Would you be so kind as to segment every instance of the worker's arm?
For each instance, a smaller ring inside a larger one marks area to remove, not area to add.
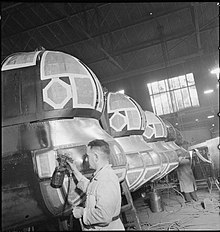
[[[81,173],[78,169],[74,161],[72,162],[71,163],[68,159],[67,162],[69,165],[73,175],[75,176],[78,181],[77,188],[81,189],[84,192],[86,192],[86,190],[90,181],[84,176]]]

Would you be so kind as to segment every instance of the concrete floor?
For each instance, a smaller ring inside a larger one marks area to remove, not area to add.
[[[164,210],[161,212],[157,212],[153,213],[150,208],[150,204],[148,200],[145,200],[139,196],[140,197],[133,197],[133,201],[139,218],[141,223],[142,230],[216,230],[220,231],[220,192],[214,188],[210,195],[208,189],[201,189],[197,190],[198,202],[188,203],[186,204],[181,196],[172,189],[167,189],[160,192]],[[132,216],[130,213],[126,213],[128,221],[132,221]],[[132,228],[128,228],[128,230],[132,230]],[[204,208],[203,205],[204,201],[205,203]]]

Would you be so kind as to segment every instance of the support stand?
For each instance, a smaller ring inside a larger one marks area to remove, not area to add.
[[[134,206],[132,197],[127,184],[126,180],[125,180],[121,182],[122,194],[123,201],[122,199],[122,201],[121,214],[122,220],[125,227],[126,228],[135,228],[135,230],[139,230],[143,229],[141,227],[140,221],[138,217],[137,212]],[[126,216],[126,211],[129,211],[127,210],[131,210],[133,220],[135,220],[132,222],[128,222]],[[125,202],[124,200],[128,201],[127,202],[127,204],[124,204]],[[123,197],[123,195],[126,198],[125,200]]]

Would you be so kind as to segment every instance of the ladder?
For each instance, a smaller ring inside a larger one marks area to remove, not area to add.
[[[134,206],[132,197],[127,183],[125,178],[120,184],[122,189],[122,204],[121,211],[120,216],[121,214],[122,221],[126,229],[129,230],[129,228],[130,228],[137,230],[142,230],[139,218],[137,214],[136,208]],[[126,212],[129,210],[131,210],[133,222],[128,222],[127,218],[126,217]],[[127,204],[125,202],[124,200],[126,200]],[[125,199],[123,197],[124,195]],[[124,202],[125,204],[123,204]]]

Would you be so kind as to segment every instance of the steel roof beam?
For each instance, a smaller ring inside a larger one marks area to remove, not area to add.
[[[91,39],[93,43],[97,48],[98,49],[104,53],[112,63],[113,63],[122,70],[124,70],[122,66],[121,68],[121,65],[107,52],[99,43],[98,45],[94,38],[90,36],[90,34],[86,32],[83,28],[78,25],[79,26],[79,30],[85,34],[87,38]]]
[[[127,26],[122,26],[114,30],[108,31],[103,33],[99,33],[95,35],[93,35],[93,38],[100,37],[98,36],[108,35],[108,34],[120,31],[130,27],[138,25],[145,22],[149,22],[155,20],[155,18],[158,18],[175,13],[179,11],[181,11],[190,7],[191,6],[183,6],[185,7],[181,7],[175,10],[158,15],[155,16],[151,18],[147,17],[144,19],[140,20],[137,22],[126,25]],[[64,48],[68,46],[70,46],[79,42],[84,42],[88,40],[89,39],[83,39],[81,40],[72,42],[65,44],[61,46],[54,47],[53,49]],[[203,4],[205,3],[201,3],[199,4]]]
[[[49,22],[36,27],[27,29],[21,32],[17,33],[14,34],[6,37],[2,37],[2,39],[7,39],[13,37],[22,33],[28,32],[34,30],[35,28],[40,29],[41,27],[48,26],[54,23],[55,23],[68,19],[72,18],[72,17],[77,15],[81,13],[79,11],[78,13],[67,16],[60,19]],[[95,37],[99,37],[97,36],[108,34],[109,32],[113,33],[133,26],[138,25],[145,22],[154,20],[154,18],[149,18],[149,16],[147,16],[147,17],[134,23],[129,24],[125,26],[123,26],[111,31],[103,33],[97,33],[99,34],[92,36]],[[158,18],[175,13],[179,11],[181,11],[190,7],[190,5],[188,6],[181,7],[171,11],[154,16],[154,17]],[[84,40],[80,40],[73,43],[79,42],[86,41]],[[86,10],[88,11],[95,8],[93,8]],[[69,44],[65,45],[62,47],[68,46],[68,45]]]
[[[110,76],[106,76],[106,79],[104,79],[100,78],[101,83],[104,84],[105,84],[133,77],[133,76],[142,75],[147,73],[165,68],[165,65],[160,63],[154,63],[156,64],[149,65],[143,68],[133,70],[125,72]],[[200,57],[204,57],[215,54],[214,55],[218,54],[218,52],[207,54],[209,55],[203,55],[202,52],[198,52],[198,53],[191,54],[186,56],[182,56],[182,57],[170,60],[170,63],[168,67],[169,67],[184,63],[186,62],[186,60],[194,59]]]
[[[139,43],[138,45],[130,46],[129,47],[124,49],[118,50],[116,52],[112,52],[111,55],[113,56],[117,56],[131,52],[138,50],[145,49],[149,47],[155,46],[161,44],[161,41],[158,39],[152,39],[152,40]],[[193,29],[186,33],[182,33],[176,34],[177,35],[170,37],[172,36],[166,36],[166,42],[178,39],[183,38],[191,34],[195,33],[194,29]],[[98,58],[91,61],[88,61],[87,65],[94,63],[99,62],[105,59],[103,58]],[[213,26],[208,28],[200,30],[200,32],[202,32],[210,30],[219,27],[217,26]],[[172,34],[173,36],[173,33]]]
[[[7,6],[2,8],[1,11],[3,11],[1,12],[6,11],[10,9],[18,6],[24,4],[24,2],[20,3],[18,3],[10,5]]]
[[[192,18],[194,22],[196,34],[197,43],[198,47],[198,50],[201,50],[201,45],[200,32],[198,18],[198,9],[199,3],[197,2],[193,3],[191,3],[192,7],[193,7],[192,12]]]
[[[38,26],[27,29],[22,31],[18,33],[13,34],[8,36],[2,37],[2,39],[7,39],[15,36],[18,35],[28,32],[33,31],[31,30],[39,29],[45,26],[48,26],[52,24],[57,23],[61,21],[63,21],[69,18],[70,17],[76,16],[77,15],[85,11],[81,11],[76,13],[75,13],[69,16],[66,16],[57,20],[53,20],[49,22],[42,24]],[[100,4],[98,7],[105,5],[109,5],[111,3],[107,3],[103,4]],[[87,11],[94,9],[94,7],[92,7],[86,10]]]

